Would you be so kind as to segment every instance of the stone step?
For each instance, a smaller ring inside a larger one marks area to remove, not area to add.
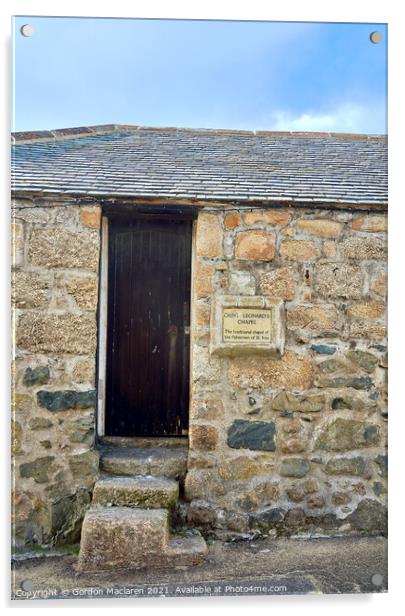
[[[171,538],[166,550],[166,557],[176,566],[194,566],[199,564],[204,561],[208,553],[208,548],[204,538],[200,535],[193,534],[189,536]]]
[[[162,477],[177,479],[184,479],[187,469],[188,448],[103,448],[100,453],[100,470],[111,475],[125,476],[136,475]]]
[[[98,480],[94,486],[93,497],[93,503],[100,505],[109,505],[122,507],[151,508],[166,508],[170,509],[174,507],[177,501],[179,493],[179,485],[175,480],[162,477],[140,476],[123,476],[121,477],[109,477]]]
[[[188,436],[170,437],[128,437],[104,436],[99,438],[102,446],[113,447],[153,448],[188,448]]]
[[[94,506],[86,514],[83,522],[81,543],[78,564],[78,571],[93,571],[110,570],[119,568],[136,569],[147,567],[182,566],[195,565],[204,560],[207,550],[205,542],[201,537],[195,536],[170,539],[169,532],[169,511],[165,509],[138,509],[126,507],[110,507]]]

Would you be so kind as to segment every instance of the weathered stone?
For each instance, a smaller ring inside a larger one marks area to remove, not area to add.
[[[189,451],[187,467],[189,469],[203,469],[212,468],[216,466],[216,462],[215,458],[209,455],[203,455],[202,452],[195,452],[191,450]]]
[[[273,233],[265,231],[256,230],[241,232],[236,235],[235,250],[235,258],[245,260],[253,260],[268,261],[273,259],[275,254],[275,238]]]
[[[30,414],[34,405],[33,398],[29,395],[16,393],[14,390],[12,397],[12,409],[13,413],[24,415]]]
[[[50,371],[48,366],[39,366],[35,368],[28,367],[24,373],[23,382],[24,386],[40,385],[48,383],[50,378]]]
[[[21,464],[19,469],[20,471],[20,476],[23,478],[33,478],[36,483],[45,483],[49,481],[49,473],[51,469],[54,460],[54,456],[45,456],[47,457],[38,458],[34,461]]]
[[[283,422],[279,422],[280,432],[281,434],[290,435],[295,435],[299,433],[301,429],[302,425],[302,422],[298,419],[292,419],[292,418],[287,421]]]
[[[11,450],[14,455],[22,452],[22,439],[23,433],[22,428],[19,422],[11,419]]]
[[[386,478],[388,475],[388,455],[386,454],[379,454],[374,460],[378,467],[379,468],[378,472],[381,477]]]
[[[210,420],[223,419],[224,415],[224,408],[222,400],[202,400],[194,397],[191,404],[190,415],[193,419],[203,419]]]
[[[388,278],[385,272],[379,272],[374,279],[372,285],[372,291],[376,294],[380,296],[385,298],[387,293],[388,283]]]
[[[203,326],[201,327],[208,327],[210,323],[210,305],[208,304],[195,303],[194,308],[193,323],[195,327]]]
[[[318,363],[317,368],[318,373],[323,374],[329,374],[350,369],[351,372],[353,372],[352,368],[348,362],[344,359],[340,357],[331,358]]]
[[[300,484],[299,485],[295,484],[293,484],[287,488],[286,489],[286,494],[289,500],[296,503],[301,502],[303,501],[305,497],[305,493]]]
[[[51,411],[62,411],[70,409],[82,409],[92,407],[94,407],[96,403],[96,390],[80,391],[69,390],[59,391],[51,391],[41,390],[37,392],[37,399],[39,406],[43,407]]]
[[[387,242],[384,240],[377,237],[351,237],[344,240],[340,243],[340,251],[342,256],[348,258],[359,260],[385,260],[387,256]]]
[[[306,515],[304,510],[300,508],[295,508],[288,510],[285,516],[284,520],[286,528],[292,528],[294,529],[302,527],[305,525]]]
[[[229,273],[229,291],[232,293],[244,295],[254,295],[255,291],[256,282],[254,276],[250,272],[244,271],[237,271]]]
[[[225,525],[228,530],[233,531],[239,533],[247,533],[249,530],[249,519],[247,515],[239,513],[235,513],[231,512],[226,515],[225,521]]]
[[[95,378],[95,358],[89,359],[81,359],[76,362],[73,368],[72,373],[73,378],[74,382],[80,384],[84,383],[88,383],[94,386]]]
[[[80,417],[72,421],[69,425],[69,429],[68,434],[69,440],[73,443],[85,443],[91,446],[94,442],[95,430],[95,420],[93,412],[91,415],[85,416]]]
[[[386,337],[386,326],[381,323],[377,323],[370,320],[366,320],[362,321],[353,321],[350,326],[350,336],[353,338],[358,338],[377,339]]]
[[[85,489],[80,489],[73,494],[64,495],[60,497],[50,499],[51,529],[51,538],[57,538],[58,545],[78,543],[80,539],[81,529],[83,518],[90,505],[91,497],[89,491]]]
[[[196,252],[197,256],[212,258],[221,256],[223,253],[223,233],[220,224],[220,220],[217,214],[212,214],[203,212],[199,214],[197,223],[196,246]]]
[[[233,229],[237,227],[241,224],[241,219],[240,215],[236,212],[232,212],[227,214],[224,216],[224,225],[225,229],[229,229],[229,230]]]
[[[225,492],[222,479],[219,476],[217,470],[213,469],[192,469],[187,472],[185,483],[185,493],[186,499],[191,501],[195,499],[205,499],[209,500],[213,497],[223,495]]]
[[[358,350],[349,351],[346,356],[350,361],[364,370],[369,373],[373,371],[378,363],[378,358],[371,353]]]
[[[33,417],[29,422],[29,426],[31,430],[38,430],[47,429],[53,426],[53,422],[48,419],[44,417]]]
[[[233,480],[248,479],[260,473],[261,471],[261,465],[252,459],[244,456],[239,457],[226,460],[219,465],[219,475],[225,480]]]
[[[352,222],[352,229],[354,230],[366,232],[386,232],[388,229],[388,217],[383,215],[378,215],[374,214],[374,215],[363,216],[354,218]]]
[[[305,437],[291,437],[293,438],[285,437],[279,437],[277,440],[277,446],[279,450],[283,453],[288,454],[297,454],[306,451],[308,444],[308,439]]]
[[[280,495],[279,491],[279,487],[277,483],[273,481],[266,479],[261,479],[257,478],[254,482],[250,489],[249,494],[249,498],[251,503],[254,508],[263,507],[267,506],[277,501]]]
[[[11,226],[11,233],[12,263],[14,267],[18,267],[22,265],[24,261],[24,227],[23,223],[17,222],[13,222]]]
[[[387,351],[387,347],[386,345],[378,344],[372,344],[368,347],[371,348],[375,349],[380,352],[385,352]]]
[[[99,460],[98,453],[94,450],[87,450],[89,451],[71,454],[69,458],[69,466],[74,479],[80,481],[81,485],[89,487],[93,486],[95,478],[97,477],[99,468]]]
[[[360,501],[355,511],[345,518],[345,522],[350,522],[351,527],[357,530],[369,532],[380,532],[386,535],[387,529],[387,508],[379,502],[368,498]]]
[[[348,308],[348,314],[349,318],[354,319],[373,319],[378,318],[384,315],[385,309],[385,305],[383,302],[375,301],[371,301],[353,304]]]
[[[37,494],[34,494],[29,491],[24,491],[24,493],[14,493],[12,499],[11,516],[13,527],[13,542],[17,545],[45,543],[50,535],[49,513],[48,515],[49,504],[40,499]]]
[[[190,442],[190,447],[197,450],[208,451],[215,449],[218,443],[218,434],[217,429],[213,427],[208,425],[203,425],[193,424],[190,428],[189,434]]]
[[[315,444],[315,449],[319,449],[327,451],[347,451],[379,444],[380,429],[378,425],[363,422],[358,420],[339,418],[334,419],[322,427],[321,431]]]
[[[360,495],[360,496],[364,496],[366,493],[366,489],[364,484],[359,482],[357,483],[352,484],[352,488],[354,493]]]
[[[29,313],[24,313],[18,318],[16,343],[20,348],[36,353],[59,353],[80,355],[85,354],[93,354],[96,350],[96,320],[94,315],[86,314],[79,315],[71,314],[45,314],[37,313],[33,315]]]
[[[193,352],[193,375],[194,381],[202,385],[210,383],[218,383],[220,376],[220,364],[217,358],[209,353],[208,349],[195,344],[194,343]]]
[[[327,240],[323,242],[323,255],[327,258],[336,258],[337,253],[337,249],[336,242],[329,240]]]
[[[50,449],[52,448],[52,444],[50,440],[44,440],[40,441],[40,443],[45,449]]]
[[[325,465],[324,469],[327,474],[334,475],[346,475],[363,476],[366,470],[366,460],[362,457],[357,456],[349,458],[342,457],[338,457],[330,459]]]
[[[324,408],[325,400],[324,394],[307,394],[299,395],[286,391],[282,391],[274,397],[271,405],[273,410],[278,411],[286,411],[301,412],[305,413],[310,412],[319,412]]]
[[[345,492],[336,492],[332,494],[332,503],[337,506],[341,506],[346,505],[351,502],[352,498],[352,497],[349,493]]]
[[[342,318],[339,312],[334,306],[320,305],[304,305],[296,305],[288,309],[287,314],[287,327],[290,329],[299,329],[313,336],[317,336],[321,337],[335,335],[339,333],[342,327]]]
[[[379,360],[378,365],[383,368],[388,368],[388,355],[386,352]]]
[[[37,228],[32,231],[29,246],[29,255],[30,261],[33,265],[42,266],[49,268],[60,268],[69,269],[71,268],[97,271],[98,266],[100,237],[98,232],[90,229],[76,233],[59,227],[44,229]]]
[[[42,273],[18,270],[13,273],[12,282],[12,303],[18,308],[25,309],[38,308],[42,308],[49,305],[51,288],[52,288],[52,277],[47,273]]]
[[[187,509],[187,522],[195,526],[204,526],[215,527],[217,520],[217,516],[216,512],[214,508],[209,502],[202,500],[194,500]]]
[[[340,298],[349,298],[356,299],[362,296],[364,280],[363,273],[360,267],[356,265],[351,265],[344,263],[326,263],[322,264],[317,264],[315,270],[315,290],[321,296],[335,299]]]
[[[296,285],[292,269],[287,267],[282,267],[270,271],[260,275],[259,281],[260,291],[262,294],[286,300],[292,300],[294,297]]]
[[[232,448],[245,448],[253,450],[274,451],[276,448],[274,438],[276,430],[274,422],[249,421],[243,420],[235,420],[228,429],[227,442],[228,446]]]
[[[74,298],[79,308],[86,310],[96,310],[97,304],[98,281],[96,277],[90,277],[71,277],[67,279],[65,285],[67,290]]]
[[[175,479],[181,479],[185,476],[187,469],[188,450],[184,447],[170,447],[142,448],[121,447],[102,451],[100,462],[100,466],[101,470],[109,474],[126,476],[139,475],[143,476],[148,475],[162,476]]]
[[[287,388],[303,390],[311,387],[312,383],[313,373],[312,362],[310,357],[293,353],[288,351],[279,359],[273,359],[261,358],[259,363],[256,357],[239,357],[234,359],[229,367],[228,373],[231,384],[236,387],[259,388]]]
[[[263,532],[267,531],[283,522],[286,515],[286,509],[279,507],[272,507],[272,508],[259,512],[252,514],[249,519],[250,526],[253,528],[259,528]]]
[[[251,212],[244,214],[243,219],[245,224],[248,226],[258,223],[262,223],[270,225],[281,225],[288,224],[290,219],[290,215],[287,211],[279,210],[275,210],[265,209],[263,210],[255,210]]]
[[[333,410],[341,410],[345,409],[352,410],[363,410],[365,404],[361,397],[349,390],[336,393],[331,402],[331,406]]]
[[[336,347],[331,346],[323,344],[314,344],[309,348],[316,353],[320,354],[333,355],[336,351]]]
[[[280,475],[287,477],[294,477],[299,478],[304,477],[308,473],[310,469],[310,465],[308,461],[304,459],[300,458],[290,458],[282,461],[280,469]]]
[[[194,290],[196,299],[199,299],[207,297],[213,293],[213,281],[214,269],[213,265],[203,263],[198,261],[195,268]]]
[[[305,495],[316,493],[319,489],[319,485],[316,479],[312,478],[309,478],[300,483],[300,487],[301,486],[303,490]]]
[[[101,209],[98,205],[93,207],[82,207],[80,210],[80,221],[83,226],[97,229],[100,227],[101,217]]]
[[[311,261],[317,259],[320,255],[319,250],[314,242],[307,240],[283,240],[280,245],[280,253],[283,258],[296,261]]]
[[[317,495],[312,495],[307,498],[307,506],[311,509],[316,509],[324,507],[325,503],[325,500],[323,496]]]
[[[169,524],[169,511],[162,509],[135,509],[128,507],[101,507],[90,509],[85,516],[83,524],[81,546],[78,564],[78,570],[85,571],[114,570],[118,568],[133,569],[142,568],[146,566],[178,566],[195,565],[203,561],[207,553],[207,547],[201,536],[181,537],[170,541],[168,528]]]
[[[336,388],[351,387],[358,390],[364,390],[372,388],[373,382],[370,377],[342,376],[320,376],[315,379],[315,386],[322,388]]]
[[[341,223],[326,219],[299,219],[296,224],[296,228],[302,232],[308,234],[313,235],[324,238],[334,238],[338,237],[341,233],[343,228]]]
[[[93,496],[93,503],[106,506],[113,505],[113,506],[151,508],[173,508],[177,501],[179,493],[179,483],[172,479],[149,477],[134,477],[118,477],[104,478],[97,481],[94,487]]]

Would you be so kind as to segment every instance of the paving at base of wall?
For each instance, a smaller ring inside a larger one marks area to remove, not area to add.
[[[213,541],[209,543],[209,553],[206,561],[200,566],[185,569],[145,569],[137,572],[124,570],[77,575],[75,568],[77,560],[75,556],[39,558],[15,562],[13,574],[13,598],[31,598],[22,590],[22,586],[37,592],[36,598],[42,598],[40,590],[56,592],[49,597],[79,598],[104,597],[156,597],[157,593],[175,597],[208,594],[207,589],[221,588],[220,594],[245,594],[238,589],[246,587],[246,594],[251,594],[250,587],[269,588],[264,594],[346,593],[386,592],[387,587],[387,540],[380,537],[299,539],[267,539],[239,542]]]

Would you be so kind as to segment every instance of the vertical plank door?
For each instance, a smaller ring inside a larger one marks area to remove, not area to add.
[[[191,279],[191,242],[192,220],[171,219],[156,218],[109,219],[108,302],[106,411],[106,434],[118,436],[159,436],[184,434],[188,427],[190,291]]]

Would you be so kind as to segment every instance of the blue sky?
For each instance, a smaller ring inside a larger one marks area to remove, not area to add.
[[[157,126],[382,133],[386,132],[387,29],[385,25],[309,23],[155,20],[37,17],[15,17],[14,22],[14,113],[13,130],[33,130],[112,123]],[[20,34],[20,26],[27,23],[34,25],[34,35],[27,39]],[[370,42],[369,35],[374,29],[383,32],[383,43],[375,45]]]

